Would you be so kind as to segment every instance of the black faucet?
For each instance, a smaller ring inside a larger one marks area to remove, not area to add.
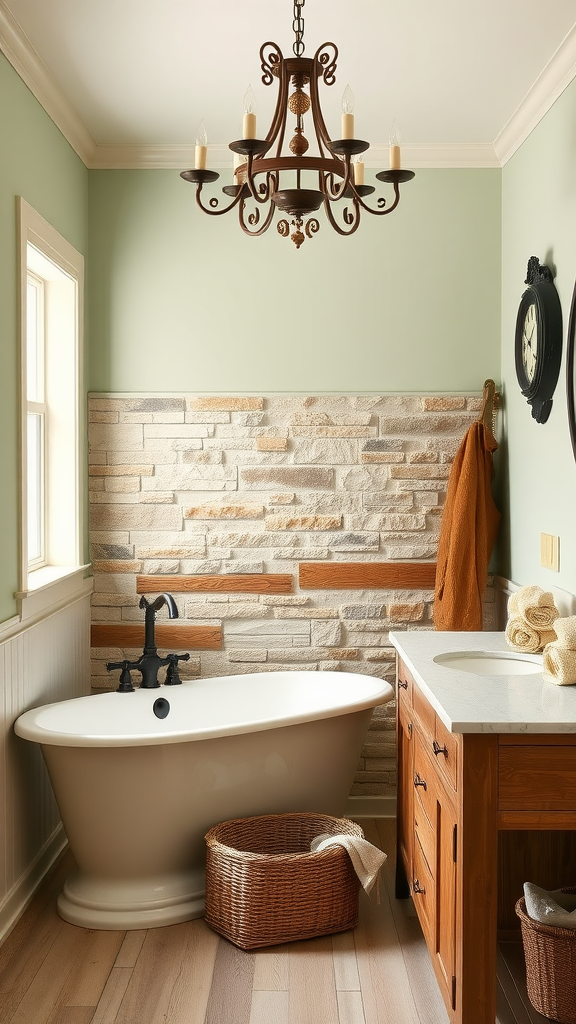
[[[178,661],[190,659],[189,653],[181,655],[170,654],[163,658],[158,655],[155,640],[155,622],[156,612],[165,604],[168,610],[169,618],[178,618],[178,610],[173,597],[167,593],[163,593],[150,604],[143,595],[140,600],[139,607],[145,609],[145,635],[143,653],[137,661],[131,662],[127,660],[117,663],[108,663],[106,667],[108,671],[118,668],[122,669],[118,692],[133,692],[130,673],[132,669],[138,670],[142,676],[140,688],[156,688],[160,686],[158,679],[158,671],[161,666],[169,665],[165,681],[167,685],[176,685],[182,682],[178,673]]]

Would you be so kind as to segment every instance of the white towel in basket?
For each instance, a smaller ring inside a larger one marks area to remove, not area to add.
[[[347,850],[357,875],[365,891],[369,893],[378,875],[379,870],[388,856],[366,840],[357,836],[345,834],[332,835],[327,833],[315,837],[311,842],[311,852],[319,852],[333,845],[341,845]]]
[[[576,895],[571,893],[564,893],[560,891],[547,891],[532,883],[525,882],[524,887],[524,892],[526,908],[529,917],[538,922],[550,926],[564,928],[576,929]]]

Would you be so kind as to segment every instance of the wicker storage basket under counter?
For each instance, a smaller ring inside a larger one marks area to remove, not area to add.
[[[354,928],[357,924],[359,882],[347,852],[342,846],[335,846],[320,852],[310,853],[311,840],[322,833],[364,836],[361,827],[346,819],[311,813],[288,813],[231,820],[215,826],[206,834],[206,923],[220,934],[244,950],[315,937]]]
[[[516,913],[520,919],[527,975],[527,989],[530,1002],[538,1012],[561,1024],[576,1024],[576,930],[545,925],[532,919],[526,912],[525,899],[521,898],[515,905]],[[559,891],[576,894],[576,887],[566,887]]]

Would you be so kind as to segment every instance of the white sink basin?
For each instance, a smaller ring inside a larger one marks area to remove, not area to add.
[[[542,656],[512,652],[458,651],[438,655],[432,659],[437,664],[450,669],[472,673],[476,675],[512,675],[537,674],[542,672]]]

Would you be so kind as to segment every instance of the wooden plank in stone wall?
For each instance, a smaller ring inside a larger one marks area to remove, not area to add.
[[[222,629],[218,626],[165,625],[157,622],[155,628],[156,643],[161,649],[178,648],[185,650],[220,650],[222,646]],[[93,624],[91,628],[91,644],[92,648],[109,647],[130,648],[143,646],[145,631],[143,624],[109,623],[105,624]]]
[[[170,591],[181,593],[208,592],[229,593],[286,594],[292,593],[293,579],[291,574],[231,574],[214,575],[203,574],[193,575],[136,575],[137,593],[156,593]]]
[[[324,563],[304,562],[299,564],[299,581],[301,589],[435,589],[436,562],[350,562]]]

